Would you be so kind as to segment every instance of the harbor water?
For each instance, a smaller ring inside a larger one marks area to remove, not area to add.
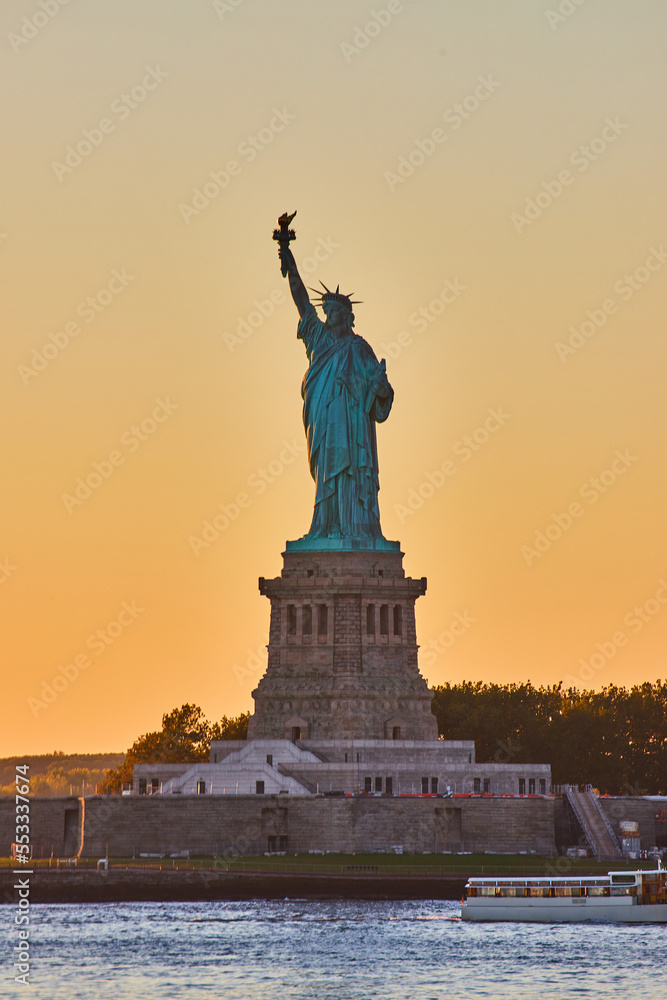
[[[143,1000],[225,998],[231,1000],[468,1000],[475,997],[490,1000],[562,1000],[574,998],[663,1000],[666,994],[667,927],[651,925],[575,924],[559,925],[462,923],[459,903],[443,901],[380,902],[287,900],[279,901],[36,905],[32,908],[30,996],[46,1000]],[[25,986],[12,982],[12,971],[5,966],[2,996],[26,996]]]

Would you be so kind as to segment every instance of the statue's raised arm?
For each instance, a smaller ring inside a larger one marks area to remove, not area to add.
[[[295,260],[289,245],[296,237],[295,233],[289,226],[296,214],[296,211],[290,215],[285,213],[278,218],[279,228],[274,230],[273,237],[279,244],[279,257],[281,261],[281,272],[284,277],[288,275],[291,293],[300,317],[303,317],[310,302],[307,290],[299,274]]]

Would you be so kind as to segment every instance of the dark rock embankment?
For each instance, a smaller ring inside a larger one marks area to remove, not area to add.
[[[372,900],[401,899],[435,899],[452,900],[461,898],[465,880],[462,876],[373,874],[342,874],[284,873],[154,870],[135,868],[112,868],[105,873],[90,869],[37,869],[30,877],[30,903],[94,903],[134,901],[175,901],[269,899],[298,898],[323,899],[343,898]],[[14,902],[13,884],[18,877],[7,871],[0,871],[0,900],[6,903]]]

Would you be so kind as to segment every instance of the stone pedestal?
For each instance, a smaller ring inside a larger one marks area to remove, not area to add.
[[[426,579],[407,579],[402,568],[402,554],[395,543],[387,543],[396,546],[395,550],[325,551],[302,550],[291,544],[284,554],[284,567],[280,577],[268,580],[260,577],[259,590],[272,601],[267,670],[253,694],[256,711],[249,721],[248,739],[361,740],[438,740],[437,723],[431,711],[431,693],[418,668],[414,603],[426,591]]]

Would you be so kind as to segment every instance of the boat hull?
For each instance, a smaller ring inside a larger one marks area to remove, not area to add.
[[[614,899],[609,897],[600,900],[583,898],[538,900],[518,899],[469,899],[462,904],[461,916],[463,920],[483,922],[589,922],[656,923],[667,924],[667,904],[640,905],[624,898]]]

